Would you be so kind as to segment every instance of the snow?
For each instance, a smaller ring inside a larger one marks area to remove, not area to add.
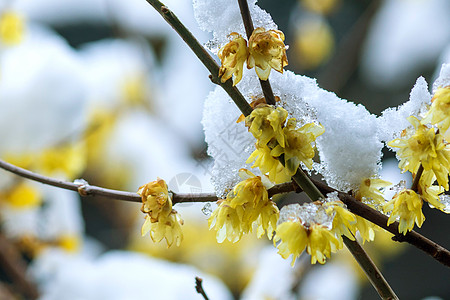
[[[309,261],[300,259],[296,263],[295,268],[292,268],[290,262],[284,259],[277,253],[277,249],[272,246],[266,246],[261,252],[258,259],[259,263],[251,280],[244,291],[241,297],[242,300],[276,299],[295,299],[295,296],[293,295],[291,290],[295,283],[295,273],[304,265],[299,262],[306,262],[306,265],[309,265]]]
[[[304,203],[301,205],[297,203],[295,204],[290,204],[282,207],[280,211],[280,216],[278,222],[278,224],[291,221],[296,221],[300,220],[302,224],[306,227],[308,227],[313,224],[319,224],[328,228],[331,229],[334,216],[327,214],[323,206],[312,203]]]
[[[310,270],[302,280],[302,283],[299,290],[299,299],[312,299],[335,300],[345,300],[358,299],[358,279],[355,272],[350,265],[337,262],[328,262],[327,264],[316,267]]]
[[[71,255],[54,249],[50,249],[42,254],[33,262],[30,273],[38,284],[41,295],[40,299],[45,300],[61,299],[72,300],[82,299],[87,300],[102,299],[119,300],[128,299],[133,300],[150,298],[155,299],[200,299],[201,297],[195,290],[195,275],[203,279],[203,287],[209,298],[220,300],[233,299],[231,294],[219,280],[202,272],[191,266],[172,263],[125,251],[110,251],[97,258],[91,258],[79,255]]]
[[[439,76],[436,80],[433,85],[433,93],[440,87],[450,86],[450,63],[446,63],[444,63],[441,68],[439,75]],[[450,62],[450,58],[449,57],[449,62]]]
[[[246,38],[247,37],[243,23],[239,7],[238,2],[234,0],[217,0],[213,1],[205,0],[193,0],[194,14],[200,29],[213,33],[213,39],[208,43],[210,50],[216,53],[221,46],[228,42],[227,36],[234,31]],[[250,0],[248,4],[253,23],[255,28],[262,27],[267,30],[272,29],[277,29],[276,25],[273,21],[271,17],[267,12],[256,5],[257,0]]]
[[[214,164],[211,170],[213,185],[218,196],[223,196],[236,184],[241,180],[238,174],[239,168],[252,168],[245,161],[254,149],[254,144],[256,141],[244,125],[244,122],[235,123],[241,114],[234,102],[230,102],[228,97],[221,87],[217,87],[214,91],[209,94],[204,105],[204,110],[202,123],[205,131],[205,139],[208,145],[208,153],[214,160]]]
[[[153,79],[150,75],[149,71],[155,64],[153,53],[147,44],[134,40],[108,39],[85,44],[78,53],[83,64],[86,69],[86,80],[89,85],[89,95],[88,95],[90,106],[94,108],[101,107],[104,109],[116,107],[123,100],[123,89],[128,80],[133,80],[137,78],[142,78],[144,83],[143,87],[147,102],[151,103],[151,93],[154,88]]]
[[[0,83],[0,140],[0,153],[12,152],[13,153],[38,150],[55,144],[81,130],[85,121],[87,87],[84,70],[74,50],[61,38],[54,33],[46,29],[34,26],[28,28],[25,40],[17,46],[2,50],[0,69],[1,78]]]
[[[406,119],[410,116],[414,116],[418,117],[426,107],[426,104],[431,104],[431,95],[428,90],[428,85],[423,77],[419,77],[416,82],[416,83],[411,91],[409,100],[396,108],[389,108],[383,111],[381,117],[378,118],[378,133],[382,141],[387,142],[399,137],[401,131],[412,125]]]
[[[319,88],[315,80],[304,76],[296,75],[289,71],[285,71],[283,75],[273,71],[270,76],[272,88],[275,95],[281,98],[280,104],[288,111],[290,117],[295,117],[301,125],[305,123],[315,121],[325,126],[325,133],[317,139],[317,146],[320,157],[320,164],[316,164],[316,170],[323,175],[328,184],[333,187],[345,191],[358,187],[362,178],[372,176],[378,173],[381,150],[383,145],[376,133],[378,123],[376,117],[368,112],[362,105],[358,105],[339,98],[334,94]],[[206,140],[209,146],[208,154],[215,159],[213,170],[213,179],[217,192],[221,194],[236,183],[238,168],[249,167],[244,163],[254,148],[251,135],[247,132],[242,123],[237,124],[233,122],[240,116],[238,111],[222,89],[218,87],[208,97],[205,103],[203,122]],[[262,93],[256,76],[253,72],[245,71],[242,81],[237,85],[249,101],[252,97],[259,97]],[[233,132],[231,139],[224,133]]]

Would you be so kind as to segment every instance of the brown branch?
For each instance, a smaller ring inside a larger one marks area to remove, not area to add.
[[[350,195],[336,190],[319,181],[312,179],[313,183],[317,186],[322,193],[327,194],[333,192],[338,192],[339,197],[347,206],[350,211],[364,218],[388,231],[394,235],[393,240],[400,242],[406,242],[418,248],[431,256],[444,265],[450,267],[450,251],[449,251],[443,247],[414,231],[407,232],[405,235],[399,233],[398,228],[399,224],[397,221],[387,226],[388,217],[372,208],[359,201]]]
[[[231,80],[222,83],[218,76],[219,72],[219,67],[215,60],[213,59],[205,49],[185,26],[181,22],[172,11],[171,11],[161,2],[157,0],[146,0],[147,3],[151,5],[178,34],[182,38],[211,74],[210,79],[215,83],[221,86],[225,90],[241,111],[246,116],[250,114],[252,110],[251,107],[237,88],[233,86]]]
[[[38,297],[37,287],[27,278],[26,273],[26,263],[22,258],[18,250],[7,238],[0,234],[0,268],[5,274],[12,283],[18,293],[22,294],[27,299],[37,299]]]
[[[302,189],[293,181],[289,182],[288,182],[280,184],[274,185],[272,188],[268,189],[268,192],[269,198],[277,194],[293,192],[294,190],[297,194],[298,193],[302,192]]]
[[[366,274],[369,280],[375,288],[381,299],[386,299],[393,300],[398,298],[383,276],[382,274],[372,260],[367,254],[360,244],[356,240],[351,240],[345,236],[341,236],[343,237],[343,241],[348,249],[353,253],[359,253],[355,257],[358,263]]]
[[[250,38],[254,30],[254,28],[251,16],[248,5],[247,0],[238,0],[239,5],[241,14],[246,32],[248,40],[250,40]],[[273,105],[277,104],[270,84],[269,79],[265,80],[258,80],[260,81],[261,87],[267,104]]]
[[[49,177],[21,168],[6,162],[0,159],[0,168],[22,177],[48,185],[77,192],[83,197],[90,196],[101,196],[118,200],[121,200],[133,202],[141,202],[141,196],[136,193],[124,191],[109,189],[92,185],[82,181],[78,182],[70,182]],[[220,199],[213,193],[176,193],[172,192],[172,200],[173,204],[189,202],[213,202]],[[267,190],[270,198],[275,194],[286,193],[293,191],[301,192],[301,190],[294,183],[290,182],[291,183],[278,184]]]
[[[196,286],[195,284],[195,286],[197,293],[201,294],[205,300],[209,300],[209,299],[204,290],[202,285],[203,279],[198,277],[195,277]]]
[[[420,164],[419,168],[415,176],[414,177],[413,183],[411,187],[411,191],[412,190],[417,193],[418,191],[418,187],[420,179],[424,170],[423,166],[424,165]]]

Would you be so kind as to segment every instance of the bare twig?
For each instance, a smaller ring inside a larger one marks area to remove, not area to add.
[[[245,116],[249,115],[253,111],[251,107],[236,87],[232,86],[231,80],[229,80],[224,83],[223,84],[218,76],[219,72],[219,66],[215,61],[208,53],[205,49],[185,26],[180,21],[173,12],[168,9],[163,3],[157,0],[146,0],[166,21],[180,36],[192,50],[194,53],[208,70],[211,74],[210,79],[215,83],[221,86],[225,90]]]
[[[37,299],[38,295],[37,289],[34,283],[29,280],[26,275],[26,265],[24,261],[15,246],[11,244],[7,238],[0,234],[0,268],[8,278],[13,284],[17,291],[28,299]]]
[[[357,261],[366,274],[369,280],[375,288],[381,299],[391,300],[398,299],[395,293],[389,285],[377,267],[361,246],[356,240],[351,240],[345,236],[342,236],[345,244],[348,249],[353,253],[357,253],[359,255],[354,255]]]
[[[82,196],[101,196],[119,200],[134,202],[141,202],[141,196],[136,193],[118,190],[109,189],[87,184],[87,182],[80,181],[80,183],[74,182],[70,182],[49,177],[21,168],[6,162],[0,159],[0,168],[25,178],[45,184],[73,191],[77,192]],[[172,200],[173,204],[189,202],[213,202],[220,199],[213,193],[176,193],[172,192]],[[286,193],[294,191],[300,192],[301,191],[295,184],[291,183],[278,184],[267,190],[270,198],[275,194]]]
[[[405,235],[399,233],[398,228],[399,224],[397,221],[387,226],[388,217],[372,208],[359,201],[350,195],[336,190],[319,181],[312,179],[313,183],[317,186],[322,193],[327,194],[333,192],[338,192],[338,195],[341,201],[345,203],[350,211],[368,220],[386,230],[394,235],[393,240],[400,242],[406,242],[422,250],[444,265],[450,267],[450,251],[425,237],[414,231],[407,232]]]
[[[195,284],[195,286],[197,293],[201,294],[205,300],[209,300],[209,299],[204,290],[202,285],[203,279],[198,277],[195,277],[196,286]]]
[[[420,164],[419,168],[416,174],[415,174],[413,183],[411,187],[411,190],[415,191],[417,194],[418,190],[418,187],[420,179],[424,170],[423,166],[424,165]]]
[[[248,5],[247,0],[238,0],[239,5],[241,14],[248,39],[249,39],[252,34],[254,30],[254,28],[251,16]],[[274,105],[276,104],[276,102],[270,83],[268,78],[266,81],[259,79],[261,86],[267,104]]]

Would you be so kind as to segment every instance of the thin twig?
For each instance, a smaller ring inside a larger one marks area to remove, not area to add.
[[[382,274],[372,260],[361,246],[356,240],[351,240],[345,236],[342,236],[345,244],[348,249],[353,253],[357,253],[359,254],[354,256],[358,263],[366,274],[369,280],[375,288],[377,292],[382,299],[393,300],[398,298],[383,276]],[[375,270],[375,272],[372,271]]]
[[[49,177],[21,168],[6,162],[0,159],[0,168],[25,178],[45,184],[73,191],[77,192],[82,196],[101,196],[119,200],[134,202],[141,202],[141,196],[136,193],[110,189],[92,185],[82,181],[79,183],[70,182]],[[172,192],[172,204],[191,202],[213,202],[220,199],[213,193],[176,193]],[[301,191],[295,184],[291,183],[278,184],[267,190],[270,198],[271,197],[276,194],[286,193],[294,191],[300,192]]]
[[[203,279],[198,277],[195,277],[196,286],[195,284],[195,286],[197,293],[201,294],[205,300],[209,300],[209,299],[204,290],[202,285]]]
[[[248,5],[247,0],[238,0],[239,5],[241,14],[246,32],[248,40],[250,41],[250,38],[254,30],[254,28],[251,16]],[[267,104],[273,105],[277,104],[268,78],[266,81],[259,79],[261,86]]]
[[[252,110],[251,107],[237,88],[233,86],[231,80],[222,83],[218,75],[219,73],[219,67],[218,65],[205,49],[185,26],[181,22],[172,11],[169,10],[162,2],[155,0],[146,0],[166,21],[180,36],[192,50],[194,53],[208,70],[211,74],[210,79],[215,83],[221,86],[225,90],[241,111],[246,116],[250,114]]]
[[[384,278],[382,274],[356,239],[354,241],[348,240],[347,242],[344,235],[344,241],[347,248],[355,259],[359,264],[368,277],[372,285],[379,294],[382,299],[398,299],[397,297],[388,283]],[[325,198],[319,189],[304,172],[301,168],[298,168],[297,172],[292,178],[307,194],[312,201],[316,201]],[[284,157],[281,157],[281,160],[284,166]]]
[[[397,221],[387,226],[388,217],[356,199],[350,195],[336,190],[319,181],[312,179],[313,182],[323,194],[327,194],[333,192],[338,192],[338,195],[341,201],[345,203],[350,211],[368,220],[386,230],[394,235],[393,240],[400,242],[406,242],[425,252],[444,265],[450,267],[450,251],[425,237],[414,231],[408,232],[404,235],[398,232],[399,223]]]
[[[413,185],[412,183],[411,189],[417,193],[418,191],[418,189],[420,178],[421,177],[424,170],[423,166],[424,165],[420,164],[419,168],[414,178]]]

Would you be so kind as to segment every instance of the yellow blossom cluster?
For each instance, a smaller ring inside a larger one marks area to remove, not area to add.
[[[339,248],[341,248],[343,242],[342,235],[344,235],[353,241],[357,228],[356,226],[357,222],[357,217],[347,209],[345,204],[341,201],[336,198],[335,200],[323,203],[327,213],[328,214],[333,216],[332,229],[339,241]]]
[[[218,202],[219,206],[212,214],[208,220],[210,229],[214,228],[217,232],[216,237],[218,242],[221,243],[226,239],[234,243],[240,240],[243,234],[251,232],[256,224],[258,238],[262,237],[266,232],[269,239],[271,239],[277,223],[279,215],[278,207],[269,199],[267,190],[260,176],[256,176],[247,170],[241,169],[240,174],[241,177],[248,177],[236,185],[232,191],[230,191],[225,199]]]
[[[403,189],[395,195],[392,200],[387,203],[384,208],[386,212],[391,212],[387,224],[389,225],[399,219],[399,232],[405,234],[413,229],[415,222],[420,228],[423,223],[425,219],[425,217],[422,212],[422,199],[417,193],[412,190],[408,189]]]
[[[303,220],[299,215],[291,215],[283,222],[276,227],[276,234],[274,238],[274,244],[278,243],[278,253],[285,259],[292,255],[292,265],[294,265],[296,259],[306,248],[306,252],[311,255],[311,263],[314,264],[318,262],[324,265],[326,258],[330,258],[332,252],[335,252],[341,248],[342,248],[342,242],[340,242],[333,231],[324,224],[312,221],[310,222]]]
[[[404,172],[408,170],[412,173],[416,183],[413,190],[404,188],[395,195],[392,200],[385,204],[384,211],[391,212],[388,225],[399,219],[399,232],[404,234],[413,229],[415,223],[420,227],[425,219],[422,210],[423,201],[427,202],[433,207],[445,212],[448,211],[438,196],[449,189],[448,179],[450,168],[450,147],[444,137],[450,126],[450,86],[438,88],[433,96],[431,107],[421,120],[414,116],[409,116],[408,121],[413,125],[413,129],[403,130],[401,138],[391,141],[388,145],[399,149],[396,156],[400,159],[399,166]]]
[[[423,125],[430,123],[437,126],[442,134],[446,132],[450,126],[450,85],[445,87],[441,87],[437,89],[432,99],[432,104],[430,109],[421,121]]]
[[[164,237],[169,248],[175,241],[175,245],[179,246],[183,238],[181,226],[183,222],[178,213],[172,209],[172,201],[168,191],[168,187],[164,180],[158,178],[156,181],[150,182],[140,187],[137,193],[142,197],[142,203],[141,211],[146,214],[144,223],[141,230],[142,236],[150,232],[150,236],[154,242],[160,242]]]
[[[219,50],[218,55],[221,61],[221,66],[219,70],[219,76],[222,82],[224,82],[233,77],[233,86],[237,84],[242,78],[244,61],[248,63],[246,67],[250,69],[254,67],[258,76],[261,80],[267,80],[272,68],[283,74],[283,69],[288,63],[286,55],[286,47],[284,44],[284,34],[278,30],[266,30],[260,27],[255,29],[249,39],[248,46],[246,40],[239,34],[235,32],[230,34],[230,41]]]
[[[391,183],[378,178],[364,178],[361,182],[358,189],[355,191],[354,196],[356,199],[360,201],[374,209],[381,211],[385,202],[383,194],[380,189],[384,188],[392,184]],[[375,230],[377,226],[365,219],[359,216],[355,216],[356,220],[355,228],[353,228],[353,234],[355,234],[357,229],[360,234],[364,244],[365,241],[373,241],[375,237]]]
[[[430,172],[435,175],[439,185],[448,190],[448,175],[450,168],[450,148],[440,133],[436,133],[434,128],[421,124],[420,120],[413,116],[407,119],[414,127],[415,132],[408,138],[406,130],[403,132],[403,136],[388,143],[389,146],[399,148],[397,155],[400,159],[399,167],[405,172],[406,171],[416,174],[422,163],[424,175]]]
[[[297,129],[297,121],[293,117],[286,122],[288,114],[286,110],[281,107],[275,107],[265,104],[259,104],[245,120],[246,125],[257,140],[256,149],[245,162],[249,163],[254,162],[253,167],[259,167],[262,173],[267,174],[270,180],[276,183],[282,183],[290,180],[291,176],[295,174],[302,161],[311,170],[315,153],[312,144],[319,135],[323,134],[324,130],[323,126],[312,123],[306,124]],[[284,160],[285,168],[278,159],[280,156]]]

